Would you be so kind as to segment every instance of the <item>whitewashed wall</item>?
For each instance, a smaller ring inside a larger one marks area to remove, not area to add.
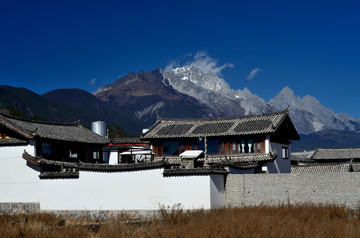
[[[164,177],[162,168],[142,171],[109,173],[80,171],[80,177],[76,179],[61,179],[39,180],[39,171],[27,165],[27,161],[22,158],[24,149],[33,156],[35,152],[34,146],[4,147],[0,147],[0,203],[30,203],[35,202],[40,203],[40,210],[156,210],[161,206],[172,207],[179,204],[181,208],[187,209],[202,208],[206,209],[224,206],[224,175],[185,176],[169,177]]]
[[[25,146],[16,146],[0,147],[0,202],[40,202],[40,187],[39,172],[29,167],[28,166],[26,161],[22,157],[24,150],[33,155],[34,155],[35,151],[35,147],[32,145]]]
[[[171,207],[178,204],[185,209],[203,208],[208,210],[212,205],[220,206],[224,204],[224,179],[208,175],[200,176],[162,177],[163,169],[156,169],[132,172],[110,173],[84,172],[80,172],[80,179],[54,180],[41,180],[41,199],[40,204],[41,210],[156,210],[162,205]]]

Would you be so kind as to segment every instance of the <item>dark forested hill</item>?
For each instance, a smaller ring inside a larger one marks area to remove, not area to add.
[[[53,122],[72,122],[80,120],[81,124],[88,127],[91,127],[91,122],[99,120],[104,121],[110,126],[114,126],[122,128],[126,133],[137,135],[140,133],[142,126],[141,122],[129,117],[115,108],[113,108],[86,91],[78,89],[62,89],[49,92],[43,95],[39,95],[31,91],[24,88],[18,88],[2,85],[4,86],[0,86],[0,107],[3,111],[5,110],[25,116]],[[117,134],[121,134],[118,129]]]

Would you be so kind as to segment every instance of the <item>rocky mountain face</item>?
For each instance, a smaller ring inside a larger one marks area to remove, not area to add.
[[[289,87],[285,87],[281,92],[267,103],[267,102],[258,96],[251,93],[246,87],[242,90],[232,90],[225,81],[212,72],[204,73],[193,67],[187,66],[169,70],[163,72],[164,78],[178,91],[195,98],[219,113],[225,116],[232,116],[256,114],[260,114],[283,110],[290,105],[290,115],[299,133],[304,134],[309,134],[326,129],[345,131],[360,130],[360,120],[345,114],[336,114],[328,108],[323,107],[316,98],[308,95],[302,98],[295,96],[293,92]]]
[[[141,120],[148,126],[155,122],[157,116],[166,117],[209,117],[260,114],[283,110],[290,106],[290,116],[299,133],[306,135],[324,130],[355,131],[360,129],[360,120],[345,114],[337,114],[321,105],[317,99],[308,95],[302,98],[296,96],[290,88],[286,87],[276,96],[267,102],[258,96],[251,93],[246,87],[242,90],[232,90],[226,81],[211,71],[204,73],[200,69],[190,66],[186,66],[163,71],[159,69],[149,72],[131,73],[109,85],[103,86],[94,92],[95,96],[129,115]]]
[[[269,101],[269,105],[271,105],[275,110],[280,110],[288,105],[290,106],[290,116],[294,122],[298,130],[303,134],[310,134],[312,133],[330,129],[342,131],[354,131],[360,129],[360,120],[347,114],[337,114],[328,108],[326,108],[320,104],[320,102],[315,98],[309,95],[303,97],[295,96],[293,92],[289,87],[285,87],[278,95]]]
[[[130,116],[143,121],[145,126],[151,126],[156,120],[158,116],[165,117],[212,117],[217,116],[217,112],[211,108],[208,107],[195,98],[182,93],[174,89],[164,77],[161,68],[150,72],[145,72],[141,71],[137,74],[131,73],[117,80],[111,84],[101,87],[93,93],[96,97]]]
[[[190,66],[186,66],[164,71],[163,74],[164,80],[169,82],[170,85],[177,91],[195,98],[215,111],[218,115],[229,116],[233,116],[265,113],[271,111],[270,106],[262,99],[256,95],[252,94],[246,87],[243,91],[239,90],[236,91],[230,88],[230,87],[226,82],[211,71],[204,73],[199,69]]]

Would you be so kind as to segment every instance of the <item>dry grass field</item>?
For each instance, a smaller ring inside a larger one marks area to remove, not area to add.
[[[360,237],[360,218],[359,211],[349,210],[344,207],[303,205],[295,206],[284,205],[275,207],[263,206],[239,208],[230,208],[207,211],[203,210],[197,211],[184,211],[180,209],[162,210],[160,218],[149,220],[131,220],[125,214],[115,219],[101,220],[90,220],[83,218],[65,218],[47,214],[6,215],[0,215],[0,237],[127,237]]]

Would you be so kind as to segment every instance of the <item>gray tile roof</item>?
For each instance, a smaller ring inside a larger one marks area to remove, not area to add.
[[[180,165],[182,162],[180,157],[154,157],[154,160],[152,161],[156,162],[160,161],[165,160],[166,163],[170,165]]]
[[[45,166],[49,165],[58,167],[69,168],[73,168],[80,171],[91,171],[112,172],[131,171],[151,169],[160,168],[165,167],[165,161],[161,160],[154,162],[139,163],[129,164],[120,164],[114,165],[104,164],[88,163],[84,163],[66,162],[55,160],[50,160],[46,159],[41,156],[33,156],[29,154],[25,151],[23,154],[23,158],[33,164],[39,166]]]
[[[89,143],[94,144],[105,144],[109,143],[109,140],[94,133],[90,130],[82,126],[78,123],[68,124],[52,123],[27,120],[8,116],[0,113],[0,124],[26,138],[44,138],[58,140],[73,142]]]
[[[13,146],[26,145],[29,143],[25,140],[22,140],[14,138],[9,138],[11,139],[0,139],[0,147],[3,146]]]
[[[346,159],[360,159],[360,148],[348,148],[346,149],[317,149],[312,157],[312,159],[317,160],[328,160],[335,159],[333,160]]]
[[[132,144],[149,145],[150,143],[149,141],[145,141],[140,139],[140,137],[125,137],[121,138],[115,138],[111,140],[111,143],[115,145],[118,144],[122,144],[120,145],[127,144]]]
[[[261,162],[272,161],[276,158],[277,154],[276,152],[268,154],[263,153],[245,154],[238,154],[234,156],[208,155],[207,160],[206,158],[207,164],[213,165],[216,164],[223,164],[225,165],[239,163],[244,163]],[[182,163],[182,159],[179,157],[154,157],[154,162],[162,160],[165,160],[166,163],[170,165],[179,165]],[[205,158],[200,158],[196,160],[199,161],[205,162]]]
[[[360,164],[358,163],[352,163],[352,168],[354,172],[360,172]]]
[[[221,118],[210,118],[206,119],[202,118],[196,119],[159,119],[155,125],[147,132],[140,137],[143,139],[172,138],[174,139],[179,138],[194,138],[207,136],[207,137],[230,136],[265,134],[270,134],[276,132],[283,122],[287,123],[290,139],[294,140],[298,140],[299,136],[288,115],[288,110],[269,114],[235,117]]]
[[[40,179],[75,179],[79,178],[79,171],[65,171],[63,172],[41,172],[39,176]]]
[[[259,162],[272,161],[276,158],[277,154],[278,153],[271,153],[265,154],[267,153],[255,153],[251,154],[238,154],[234,156],[223,156],[217,155],[219,156],[209,155],[207,159],[206,160],[209,165],[210,164],[215,164],[240,163],[255,162]],[[200,160],[204,160],[206,159],[198,159]]]
[[[351,164],[317,164],[315,165],[293,166],[291,168],[291,173],[335,173],[346,172],[350,172],[351,168]]]
[[[165,169],[163,173],[164,176],[181,176],[200,175],[221,174],[226,174],[230,173],[225,169],[221,168],[214,168],[208,167],[210,168],[203,167],[202,168],[184,169]]]
[[[304,152],[292,152],[291,155],[291,160],[296,161],[306,161],[310,160],[313,155],[315,151],[306,151]]]

